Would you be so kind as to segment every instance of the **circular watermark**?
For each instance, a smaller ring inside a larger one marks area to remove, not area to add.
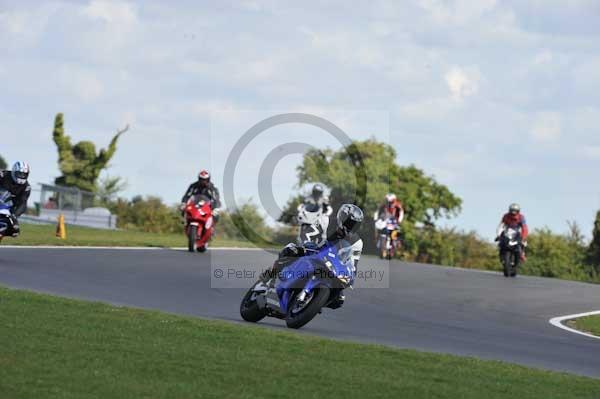
[[[251,127],[239,138],[228,155],[225,165],[223,184],[223,194],[227,207],[234,210],[239,208],[236,200],[234,180],[236,169],[240,158],[245,150],[252,141],[267,130],[280,125],[291,124],[303,124],[318,128],[335,138],[343,147],[347,160],[353,169],[356,180],[356,189],[354,193],[352,202],[361,207],[365,204],[367,192],[367,178],[363,160],[360,152],[351,139],[341,128],[326,119],[315,115],[304,113],[285,113],[272,116],[262,120]],[[273,193],[273,175],[278,162],[285,156],[296,154],[304,154],[310,150],[319,150],[309,143],[290,142],[278,146],[271,150],[262,163],[259,172],[259,198],[264,210],[275,219],[282,211],[276,203]],[[271,247],[278,245],[256,231],[253,226],[241,217],[236,217],[233,222],[239,230],[249,241]]]

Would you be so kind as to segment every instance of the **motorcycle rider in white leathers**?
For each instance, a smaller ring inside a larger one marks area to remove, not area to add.
[[[329,224],[329,219],[333,211],[332,207],[330,206],[329,199],[324,193],[324,188],[322,184],[316,183],[312,189],[311,195],[305,197],[304,202],[298,206],[298,212],[300,213],[306,204],[313,204],[317,205],[322,208],[322,214],[320,220],[320,224],[323,230],[322,237],[323,241],[327,239],[327,231]]]

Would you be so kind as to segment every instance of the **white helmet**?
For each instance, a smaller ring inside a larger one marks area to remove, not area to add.
[[[22,161],[18,161],[13,165],[11,174],[13,181],[17,184],[22,185],[26,184],[30,172],[30,168],[28,163]]]
[[[387,193],[389,194],[386,194],[385,199],[387,204],[390,204],[396,201],[397,198],[395,194],[391,193]]]

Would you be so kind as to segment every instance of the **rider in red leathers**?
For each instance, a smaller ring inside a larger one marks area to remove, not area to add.
[[[509,206],[509,213],[504,214],[499,225],[497,229],[496,239],[494,240],[498,241],[501,235],[507,227],[515,229],[520,231],[522,244],[524,248],[527,246],[528,228],[526,220],[525,215],[521,213],[521,209],[519,205],[514,203]],[[522,261],[526,260],[525,259],[525,252],[524,249],[521,253]]]

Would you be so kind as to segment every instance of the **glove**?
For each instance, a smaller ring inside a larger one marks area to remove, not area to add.
[[[528,246],[528,242],[524,240],[523,242],[522,240],[522,243],[523,247],[527,247]]]
[[[186,203],[181,203],[179,206],[179,210],[182,211],[184,211],[187,205]]]
[[[494,240],[496,242],[498,242],[500,238],[500,236],[496,236]]]
[[[303,244],[303,248],[304,252],[307,250],[314,251],[318,250],[318,245],[315,243],[311,241],[308,241]]]
[[[20,227],[18,223],[17,217],[13,214],[12,213],[9,217],[9,222],[11,223],[12,233],[12,237],[18,237],[20,234]]]
[[[280,258],[285,257],[298,257],[302,256],[304,252],[303,248],[293,243],[289,243],[289,244],[285,246],[279,255]]]

